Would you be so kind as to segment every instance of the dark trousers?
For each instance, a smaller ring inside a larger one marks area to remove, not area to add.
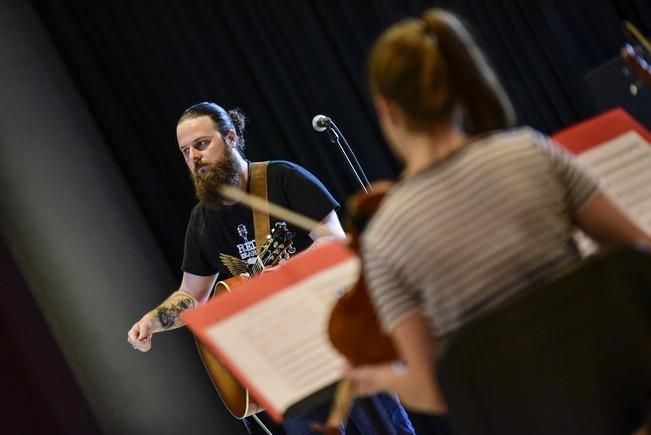
[[[302,416],[285,420],[282,426],[275,424],[265,413],[257,414],[274,435],[319,435],[319,432],[313,430],[311,426],[314,422],[322,423],[326,421],[330,408],[330,404],[325,404]],[[389,424],[388,433],[398,435],[417,435],[404,409],[391,395],[381,394],[373,397],[374,411],[380,412],[381,419]],[[355,404],[352,408],[347,426],[341,431],[341,435],[378,435],[376,417],[360,404]],[[247,425],[251,434],[260,435],[265,434],[253,420],[247,419]]]
[[[408,411],[408,415],[418,435],[452,435],[452,432],[449,419],[446,415],[438,415],[421,413],[410,411]]]

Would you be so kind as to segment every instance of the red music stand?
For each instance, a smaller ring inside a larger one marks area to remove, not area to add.
[[[651,143],[651,133],[647,129],[624,110],[621,108],[616,108],[566,128],[552,135],[553,139],[562,145],[574,154],[578,154],[594,146],[608,141],[629,131],[634,130],[647,141],[646,142]]]

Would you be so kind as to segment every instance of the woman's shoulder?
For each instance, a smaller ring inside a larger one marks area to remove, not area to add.
[[[479,138],[478,142],[504,142],[508,143],[533,142],[539,141],[542,138],[546,136],[539,131],[529,126],[519,126],[509,129],[496,131],[489,133],[484,137]]]

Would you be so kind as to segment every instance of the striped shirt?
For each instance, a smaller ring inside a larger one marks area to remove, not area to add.
[[[389,332],[406,316],[416,310],[422,310],[433,336],[444,336],[464,324],[478,314],[490,309],[540,278],[577,261],[580,257],[572,237],[572,216],[597,190],[597,180],[570,155],[543,135],[529,128],[520,128],[493,134],[466,145],[456,153],[396,185],[387,196],[362,237],[362,244],[366,281],[384,329]]]

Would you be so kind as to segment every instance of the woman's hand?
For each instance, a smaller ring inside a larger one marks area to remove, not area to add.
[[[350,380],[352,392],[357,396],[366,396],[375,394],[386,391],[394,391],[401,375],[393,368],[394,364],[387,363],[380,365],[366,365],[348,369],[345,376]]]

